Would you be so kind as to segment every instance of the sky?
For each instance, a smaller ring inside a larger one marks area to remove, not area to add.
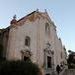
[[[5,28],[9,26],[10,24],[10,22],[15,14],[16,14],[18,20],[19,19],[23,17],[29,13],[36,10],[36,9],[40,9],[38,10],[44,12],[46,8],[47,10],[47,11],[50,17],[53,21],[55,24],[57,28],[57,33],[59,38],[60,37],[62,41],[63,45],[65,45],[65,46],[68,52],[68,50],[70,50],[75,51],[75,0],[0,0],[0,28]]]

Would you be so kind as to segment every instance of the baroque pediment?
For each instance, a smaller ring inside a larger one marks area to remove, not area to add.
[[[27,50],[21,50],[22,55],[26,56],[27,57],[31,57],[31,52]]]
[[[48,54],[53,55],[54,53],[54,52],[50,50],[44,49],[44,52]]]
[[[11,25],[19,26],[24,25],[24,24],[26,21],[33,22],[36,20],[41,18],[49,20],[49,16],[48,16],[47,12],[40,12],[36,10],[37,11],[34,11],[31,13],[18,20],[17,21],[15,17],[15,19],[13,18],[12,22],[11,20]]]

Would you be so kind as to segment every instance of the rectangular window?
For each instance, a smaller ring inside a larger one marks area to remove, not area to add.
[[[52,67],[51,62],[51,57],[47,56],[47,68],[51,68]]]

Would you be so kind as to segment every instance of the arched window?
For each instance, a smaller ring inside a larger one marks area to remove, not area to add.
[[[47,68],[52,68],[52,62],[51,64],[52,58],[48,56],[47,57]]]
[[[25,44],[26,46],[30,46],[30,37],[28,36],[26,36],[25,40]]]
[[[46,23],[45,26],[45,31],[48,36],[50,35],[50,27],[48,23]]]

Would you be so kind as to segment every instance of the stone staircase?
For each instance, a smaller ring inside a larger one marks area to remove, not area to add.
[[[66,69],[61,73],[59,74],[61,75],[75,75],[75,69]]]

